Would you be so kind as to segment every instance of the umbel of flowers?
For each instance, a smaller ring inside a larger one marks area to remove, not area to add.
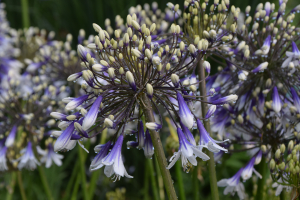
[[[229,95],[210,102],[204,102],[200,99],[205,96],[198,96],[197,87],[200,81],[193,72],[205,53],[203,49],[197,49],[194,44],[185,44],[181,39],[184,34],[178,25],[172,24],[168,33],[156,34],[156,23],[149,25],[138,23],[136,13],[127,16],[127,31],[115,30],[113,38],[97,24],[92,24],[97,33],[93,43],[86,45],[93,52],[89,52],[83,45],[78,45],[78,53],[86,70],[70,75],[68,79],[70,82],[82,78],[85,82],[81,86],[85,94],[77,98],[66,98],[62,101],[67,102],[66,108],[71,114],[65,114],[52,111],[51,116],[60,120],[59,127],[63,130],[58,134],[54,147],[54,151],[71,150],[78,141],[83,138],[92,138],[98,135],[106,128],[115,130],[115,134],[111,137],[107,143],[95,147],[97,154],[91,164],[90,169],[95,170],[105,166],[104,172],[107,176],[117,180],[124,176],[132,178],[125,170],[121,150],[126,133],[136,133],[136,141],[128,142],[127,146],[143,148],[146,156],[149,158],[155,153],[158,159],[163,178],[166,183],[167,192],[175,199],[177,194],[171,192],[173,185],[170,175],[166,168],[165,158],[158,131],[162,126],[162,112],[167,112],[176,127],[179,140],[179,149],[172,158],[168,170],[180,157],[184,168],[188,165],[197,165],[196,157],[208,160],[208,156],[201,151],[203,147],[215,153],[227,150],[218,145],[218,141],[212,139],[200,120],[192,113],[193,102],[199,101],[214,105],[207,115],[209,119],[214,106],[237,101],[237,95]],[[198,127],[201,142],[197,145],[190,131],[194,127]],[[208,49],[213,46],[214,40],[207,42],[204,38],[201,42],[207,44],[204,49]],[[135,130],[129,129],[129,122],[138,121]],[[206,72],[210,73],[210,66],[208,62],[205,66]],[[154,117],[154,113],[159,117],[157,121]],[[141,121],[145,117],[145,124]],[[178,11],[178,6],[173,9]],[[210,96],[215,92],[210,91]]]
[[[219,73],[209,78],[208,89],[214,88],[217,93],[210,101],[221,96],[232,93],[236,93],[239,97],[238,101],[234,104],[216,108],[216,117],[212,118],[213,131],[217,132],[220,138],[226,137],[231,139],[231,143],[237,148],[240,148],[251,153],[252,159],[262,152],[262,156],[268,161],[271,156],[281,144],[287,144],[294,136],[293,132],[298,131],[296,127],[299,122],[299,114],[300,110],[299,103],[299,52],[297,43],[299,40],[299,28],[291,24],[300,7],[298,6],[290,11],[286,11],[286,1],[280,1],[279,7],[276,11],[275,5],[268,2],[263,5],[262,3],[257,6],[253,17],[249,16],[250,6],[246,8],[244,20],[239,21],[236,33],[236,38],[231,46],[223,47],[225,55],[220,57],[225,58],[226,53],[231,59],[226,59],[226,63],[219,63],[224,66],[219,67]],[[228,187],[236,187],[231,190],[225,189],[225,193],[237,191],[241,199],[244,198],[243,189],[240,184],[239,180],[246,168],[251,162],[250,160],[248,165],[238,172],[233,178],[236,181],[227,181]],[[219,186],[225,186],[224,182],[220,181]],[[252,169],[254,164],[258,164],[258,162],[253,162]],[[248,173],[248,177],[253,173]]]
[[[1,44],[8,54],[1,54],[0,64],[1,68],[0,81],[0,171],[28,168],[27,169],[33,170],[41,163],[45,163],[46,167],[50,167],[53,162],[58,165],[62,164],[61,160],[63,156],[55,153],[53,147],[53,138],[48,138],[51,134],[56,135],[53,126],[57,123],[49,115],[53,109],[64,111],[64,103],[59,100],[70,95],[71,90],[65,86],[67,74],[81,69],[79,60],[76,54],[71,48],[72,35],[68,35],[65,43],[53,40],[54,35],[53,31],[47,34],[46,31],[31,27],[28,29],[18,32],[3,23],[1,27],[1,31],[3,38]],[[85,38],[82,30],[78,38],[78,43],[83,43]]]

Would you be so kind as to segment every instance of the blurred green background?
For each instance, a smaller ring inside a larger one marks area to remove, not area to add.
[[[115,16],[119,15],[123,18],[125,18],[130,7],[147,3],[151,4],[153,1],[145,0],[41,0],[28,0],[29,13],[30,19],[30,26],[33,26],[56,32],[56,39],[60,39],[64,40],[66,35],[70,32],[76,38],[80,29],[84,29],[87,35],[95,33],[92,27],[92,23],[96,23],[103,27],[105,18],[109,18],[113,25]],[[149,199],[153,199],[153,191],[149,176],[145,175],[145,163],[147,162],[141,150],[129,149],[131,150],[123,150],[126,168],[129,174],[134,175],[133,179],[122,178],[119,182],[111,182],[103,173],[103,169],[99,170],[96,175],[97,183],[93,199],[105,199],[108,192],[114,193],[116,188],[126,188],[126,193],[124,199],[143,199],[146,191],[149,195]],[[76,178],[72,179],[72,174],[78,175],[79,171],[76,167],[78,159],[78,145],[75,149],[69,152],[63,153],[65,157],[63,167],[54,166],[49,169],[45,169],[46,174],[54,199],[83,199],[80,180]],[[201,162],[198,173],[198,185],[195,185],[192,175],[196,173],[186,173],[182,172],[186,199],[210,199],[210,191],[208,179],[208,172],[206,168],[206,163]],[[24,170],[22,176],[26,194],[29,200],[40,200],[47,199],[43,189],[39,175],[37,171],[32,172]],[[227,159],[221,164],[217,164],[217,176],[218,180],[231,177],[241,167],[248,161],[249,157],[245,153],[240,153],[233,156],[225,155]],[[17,29],[22,28],[22,13],[21,0],[3,0],[6,5],[7,17],[12,27]],[[0,173],[0,199],[6,199],[7,193],[11,188],[11,173]],[[252,5],[252,14],[257,4],[267,2],[264,0],[231,0],[231,4],[241,8],[244,12],[246,5]],[[98,143],[98,140],[95,144],[91,145],[90,152],[86,159],[86,166],[88,166],[94,155],[92,148]],[[251,196],[254,187],[251,180],[245,183],[247,192]],[[17,184],[15,183],[13,199],[19,200],[21,197]],[[238,199],[237,195],[233,197],[223,195],[224,188],[220,188],[220,199]],[[166,4],[170,0],[160,0],[158,2],[160,10],[164,10]],[[300,0],[290,0],[288,4],[288,8],[292,8],[298,4]],[[177,190],[175,166],[171,170],[175,186]],[[89,182],[93,178],[86,167],[87,181]],[[172,3],[178,3],[182,8],[183,0],[173,0]],[[157,186],[159,185],[159,176],[154,173]],[[168,133],[162,132],[164,139]],[[78,180],[77,188],[73,186]],[[148,190],[144,190],[148,183]],[[272,2],[278,4],[278,0]],[[155,161],[153,165],[155,169]]]
[[[95,33],[92,27],[92,23],[96,23],[103,27],[105,18],[110,18],[113,25],[114,19],[116,15],[120,15],[123,19],[127,16],[128,10],[131,6],[142,5],[146,3],[150,4],[154,1],[148,0],[27,0],[28,1],[30,20],[30,25],[49,30],[56,31],[58,39],[63,39],[67,33],[71,33],[77,37],[79,29],[83,29],[86,31],[87,35]],[[13,28],[22,28],[22,15],[21,0],[2,0],[7,6],[7,16]],[[241,8],[243,12],[248,4],[252,6],[251,13],[253,13],[257,4],[268,2],[265,0],[230,0],[231,4]],[[166,4],[171,0],[159,0],[157,2],[161,10],[165,10]],[[288,7],[293,7],[299,4],[299,0],[289,0]],[[178,4],[183,8],[183,0],[173,0],[172,3]],[[278,0],[270,0],[278,5]]]

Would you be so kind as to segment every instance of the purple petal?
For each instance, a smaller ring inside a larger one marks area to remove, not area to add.
[[[90,128],[95,123],[98,113],[99,108],[103,98],[101,97],[103,96],[99,96],[94,102],[90,109],[86,115],[83,121],[82,126],[83,130],[86,130]]]
[[[177,93],[177,97],[179,108],[179,115],[180,119],[185,126],[190,129],[193,127],[194,119],[193,115],[190,110],[183,98],[182,96],[178,91]]]

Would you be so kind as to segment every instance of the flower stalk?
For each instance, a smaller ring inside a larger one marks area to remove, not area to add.
[[[9,188],[10,186],[8,193],[7,191],[6,200],[11,200],[13,196],[15,186],[16,182],[17,173],[16,172],[12,172],[11,175],[11,182]]]
[[[210,158],[208,161],[209,173],[209,177],[211,190],[212,198],[214,200],[218,200],[219,198],[217,182],[215,167],[214,154],[213,152],[209,151],[207,151],[207,153]],[[199,64],[198,69],[199,79],[202,80],[199,85],[200,93],[202,96],[203,94],[203,101],[205,102],[207,101],[206,92],[205,70],[205,69],[203,65],[204,60],[203,59],[199,61]],[[202,112],[202,116],[205,116],[208,110],[207,104],[202,103],[201,106]],[[211,133],[211,129],[210,125],[209,120],[205,120],[207,121],[204,121],[204,126],[207,132],[210,133]]]
[[[263,199],[264,187],[266,181],[268,168],[268,165],[267,165],[265,157],[263,157],[259,166],[259,170],[258,170],[261,175],[262,175],[262,178],[260,179],[258,179],[258,184],[256,198],[255,198],[256,200]]]
[[[48,199],[49,200],[53,200],[53,197],[52,197],[50,189],[48,183],[47,179],[45,175],[43,167],[39,166],[38,165],[38,169],[40,177],[42,181],[43,186]]]
[[[157,159],[158,163],[160,169],[167,194],[169,199],[177,199],[177,198],[173,183],[170,173],[168,169],[166,169],[167,165],[166,159],[164,151],[159,134],[158,132],[154,130],[150,130],[150,133],[152,141],[155,151],[155,155]],[[144,94],[142,98],[144,105],[143,112],[144,110],[145,117],[147,122],[155,122],[153,111],[151,104],[151,103],[146,95]]]
[[[29,0],[21,0],[22,11],[23,27],[24,28],[29,28],[30,24],[29,14],[28,1]]]
[[[20,191],[22,199],[23,200],[27,200],[24,187],[23,188],[22,173],[23,172],[19,171],[17,173],[18,180],[18,184]]]
[[[179,199],[183,200],[187,199],[185,198],[185,194],[184,187],[182,177],[181,164],[180,162],[176,162],[175,167],[177,180],[178,186],[179,195]]]

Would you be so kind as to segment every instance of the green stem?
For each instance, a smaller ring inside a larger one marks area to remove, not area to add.
[[[288,196],[286,191],[287,190],[283,189],[280,195],[280,200],[288,200]]]
[[[265,158],[263,157],[260,164],[259,165],[259,170],[258,170],[261,175],[262,175],[262,179],[260,179],[258,180],[258,184],[256,198],[254,199],[259,200],[263,199],[264,189],[265,184],[267,176],[267,168],[268,168]]]
[[[75,184],[74,185],[73,192],[72,193],[71,200],[77,200],[77,195],[80,182],[81,177],[81,173],[78,173]]]
[[[176,162],[175,167],[177,180],[179,195],[179,199],[181,200],[185,200],[186,198],[185,199],[185,194],[183,182],[182,175],[181,162]]]
[[[45,175],[43,167],[39,166],[38,165],[38,169],[40,177],[42,181],[43,186],[47,196],[48,200],[53,200],[53,199],[48,183],[47,179]]]
[[[166,169],[167,165],[167,163],[164,151],[159,134],[159,133],[153,130],[149,130],[150,133],[155,152],[155,155],[157,159],[160,170],[167,193],[168,197],[168,199],[172,200],[176,200],[177,198],[172,179],[170,173],[168,169]],[[146,122],[155,122],[153,111],[151,103],[145,93],[142,98],[143,102],[145,106],[143,109],[144,109],[144,111]]]
[[[150,159],[146,159],[149,172],[150,172],[150,178],[152,187],[153,195],[155,200],[159,200],[160,199],[155,178],[155,173],[153,163],[154,162]]]
[[[27,200],[25,192],[22,181],[22,175],[21,171],[18,171],[17,174],[18,179],[18,183],[22,199],[23,200]]]
[[[89,195],[88,195],[86,179],[85,168],[85,156],[83,155],[84,151],[80,146],[78,146],[80,165],[79,165],[81,177],[81,186],[83,187],[81,187],[83,191],[84,200],[88,200],[89,199]]]
[[[92,200],[94,196],[94,192],[96,187],[97,181],[100,174],[101,170],[97,170],[92,173],[91,180],[89,186],[89,199]],[[100,144],[104,144],[107,137],[107,129],[104,129],[102,132],[100,142]]]
[[[155,164],[157,175],[158,182],[159,192],[159,196],[161,200],[164,200],[165,199],[165,195],[163,187],[163,182],[161,173],[159,167],[156,155],[155,157]]]
[[[149,200],[149,174],[150,176],[149,172],[149,168],[148,159],[146,160],[145,171],[144,186],[144,200]]]
[[[215,167],[214,155],[213,153],[209,151],[207,155],[211,158],[208,160],[209,176],[210,183],[212,198],[214,200],[218,200],[219,198],[217,182]],[[207,103],[206,90],[205,71],[204,67],[203,66],[203,61],[202,59],[199,63],[198,72],[199,78],[201,81],[199,85],[200,90],[200,94],[203,96],[202,100]],[[202,112],[202,116],[205,116],[207,112],[208,109],[207,104],[203,103],[201,103]],[[205,120],[207,121],[204,121],[204,126],[207,132],[210,133],[211,133],[211,129],[210,125],[209,120]]]
[[[194,200],[198,200],[200,199],[199,194],[199,187],[198,180],[199,182],[198,177],[198,166],[195,166],[193,172],[193,190]]]
[[[28,0],[21,0],[22,14],[23,28],[28,28],[30,25],[29,11],[28,4]]]
[[[14,186],[15,188],[17,174],[16,172],[12,172],[11,175],[11,183],[10,183],[8,191],[6,196],[6,200],[11,200],[14,192]]]
[[[77,160],[77,161],[74,168],[73,167],[73,171],[71,177],[68,182],[68,184],[66,190],[64,194],[65,194],[63,198],[63,200],[67,200],[71,199],[69,197],[71,193],[71,190],[74,182],[75,182],[77,175],[78,177],[78,172],[79,168],[80,160]]]

